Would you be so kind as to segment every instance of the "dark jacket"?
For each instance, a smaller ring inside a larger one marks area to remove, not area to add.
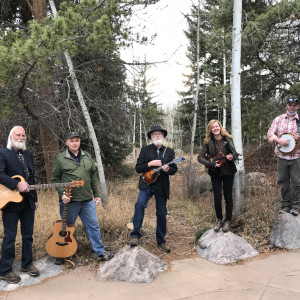
[[[97,171],[95,164],[90,155],[90,154],[84,151],[80,150],[81,152],[80,162],[76,161],[71,155],[68,150],[61,153],[56,157],[52,173],[52,182],[57,183],[61,183],[82,180],[84,181],[84,185],[79,187],[72,188],[72,196],[71,201],[82,201],[89,200],[95,197],[100,197],[100,193],[98,188]],[[64,188],[57,188],[59,195],[60,201],[64,190]]]
[[[237,171],[234,160],[235,160],[236,160],[238,156],[233,143],[232,139],[231,139],[227,137],[223,136],[224,146],[224,155],[232,154],[234,159],[230,161],[226,159],[224,163],[226,169],[228,173],[228,175],[234,175]],[[198,156],[198,161],[206,166],[206,167],[210,167],[210,163],[209,161],[205,159],[206,154],[210,156],[215,156],[217,153],[217,151],[213,134],[211,136],[208,144],[204,144]],[[222,176],[220,167],[216,168],[213,167],[208,170],[208,174],[212,176]]]
[[[0,148],[0,184],[1,184],[12,190],[16,189],[17,185],[19,181],[10,177],[16,175],[20,175],[26,179],[26,176],[21,163],[14,149]],[[37,202],[37,194],[35,190],[33,190],[27,193],[22,193],[23,201],[19,203],[10,202],[3,210],[10,211],[21,211],[26,207],[26,203],[29,201],[32,209],[35,209],[35,202]],[[33,157],[31,151],[26,150],[22,153],[27,164],[29,171],[29,177],[27,182],[30,186],[35,184],[34,174]]]
[[[150,170],[148,163],[153,160],[158,160],[157,153],[157,147],[153,144],[148,145],[142,148],[136,164],[136,173],[142,173]],[[143,182],[139,185],[139,189],[143,190],[154,185],[157,185],[158,189],[161,190],[166,197],[169,198],[170,186],[169,175],[174,175],[177,171],[177,164],[170,164],[168,173],[161,170],[158,180],[154,183],[149,185]],[[163,165],[170,162],[175,158],[175,154],[173,149],[167,147],[163,158],[162,159],[162,163]],[[166,147],[162,145],[162,151],[164,151]]]

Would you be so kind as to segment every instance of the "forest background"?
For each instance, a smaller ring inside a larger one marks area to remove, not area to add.
[[[5,147],[10,129],[17,124],[25,128],[28,140],[27,147],[34,153],[37,183],[49,182],[54,158],[64,147],[66,131],[77,130],[82,138],[82,148],[94,154],[94,149],[87,123],[76,93],[65,57],[67,51],[72,60],[78,82],[100,146],[105,175],[110,187],[117,181],[127,180],[133,173],[136,149],[148,144],[146,133],[152,125],[159,124],[166,127],[169,133],[167,143],[181,153],[188,153],[190,149],[193,121],[195,92],[199,90],[194,154],[197,153],[203,142],[206,125],[210,119],[218,119],[226,124],[226,128],[230,131],[231,117],[230,83],[233,6],[233,0],[211,0],[201,1],[201,7],[191,1],[192,9],[186,17],[188,28],[185,33],[188,39],[189,72],[182,77],[185,87],[184,91],[178,91],[181,99],[173,109],[166,109],[155,102],[155,96],[150,88],[153,78],[147,78],[147,71],[154,64],[146,61],[125,61],[120,58],[121,50],[137,42],[142,44],[155,43],[155,37],[140,36],[139,29],[129,25],[132,17],[160,0],[116,0],[54,1],[59,14],[55,19],[47,0],[0,0],[0,146]],[[242,133],[244,149],[249,155],[246,171],[261,171],[264,164],[274,163],[274,156],[267,142],[266,133],[273,119],[285,111],[285,100],[289,95],[300,95],[299,44],[300,30],[299,1],[243,0],[242,25],[241,94]],[[197,18],[199,12],[200,32],[199,39],[200,53],[197,57]],[[197,88],[197,58],[200,62],[200,80]],[[133,80],[127,80],[127,73],[135,74]],[[132,155],[132,162],[128,163],[128,154]],[[195,201],[184,196],[186,201]]]

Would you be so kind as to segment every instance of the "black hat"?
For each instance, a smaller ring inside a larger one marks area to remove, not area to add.
[[[149,132],[147,134],[148,138],[151,139],[151,136],[152,132],[157,131],[161,131],[163,134],[165,138],[167,135],[167,130],[163,129],[161,126],[157,125],[155,126],[153,126]]]
[[[74,137],[79,137],[80,139],[80,136],[77,132],[73,131],[68,133],[67,133],[66,138],[67,139],[65,140],[70,139]]]
[[[294,103],[298,104],[298,98],[294,96],[290,96],[292,97],[288,97],[287,101],[287,105],[289,103]]]

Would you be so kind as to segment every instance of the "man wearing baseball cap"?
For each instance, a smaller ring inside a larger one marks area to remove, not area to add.
[[[300,201],[300,150],[298,146],[299,139],[300,125],[299,115],[298,115],[297,111],[299,107],[298,97],[293,96],[287,98],[286,107],[286,113],[283,114],[275,118],[268,131],[268,136],[269,142],[273,142],[277,144],[274,151],[277,156],[277,165],[278,175],[277,182],[281,189],[281,205],[280,214],[289,213],[297,217],[299,213]]]
[[[80,180],[84,181],[84,185],[79,187],[72,188],[72,193],[71,197],[67,197],[64,192],[64,188],[57,188],[59,196],[60,211],[61,217],[63,217],[64,205],[69,202],[67,224],[75,224],[78,215],[79,216],[85,228],[97,259],[101,261],[109,261],[113,256],[113,254],[107,252],[102,242],[99,224],[98,221],[96,208],[100,203],[101,199],[97,181],[97,172],[94,161],[92,159],[90,154],[80,148],[80,136],[77,132],[73,131],[66,134],[66,143],[67,149],[61,153],[56,157],[52,173],[52,181],[55,183],[71,182]],[[63,261],[60,259],[56,259],[55,263],[59,264]]]

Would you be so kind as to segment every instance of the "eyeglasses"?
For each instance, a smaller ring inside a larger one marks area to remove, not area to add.
[[[298,105],[298,98],[294,97],[290,97],[289,99],[288,97],[287,103],[297,103]]]

